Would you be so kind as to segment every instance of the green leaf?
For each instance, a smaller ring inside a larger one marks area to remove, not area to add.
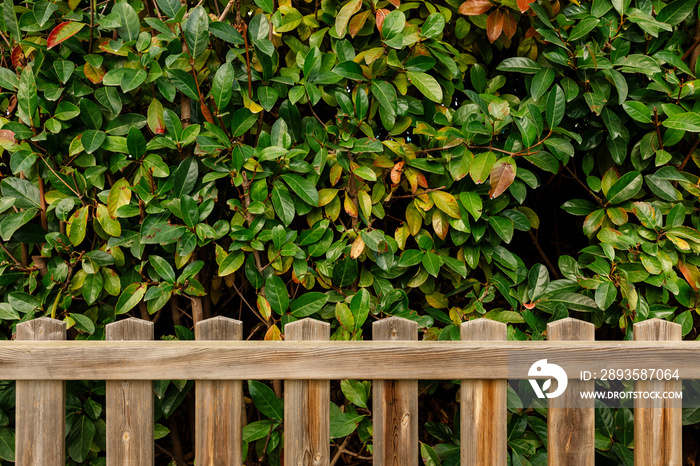
[[[688,15],[692,12],[698,0],[677,0],[665,5],[657,14],[656,19],[657,21],[668,24],[672,26],[676,26],[686,19]]]
[[[291,302],[291,312],[294,317],[301,318],[309,316],[321,310],[328,300],[330,298],[326,294],[318,292],[308,292]]]
[[[19,82],[19,85],[17,93],[17,107],[18,115],[24,124],[33,127],[35,123],[33,119],[38,106],[37,88],[32,68],[31,66],[26,66],[22,71]]]
[[[529,58],[523,57],[512,57],[506,59],[498,65],[497,70],[507,72],[518,72],[526,74],[536,74],[543,66]]]
[[[488,218],[488,222],[491,227],[496,233],[504,242],[509,243],[512,239],[514,232],[514,224],[512,220],[508,218],[499,215]]]
[[[118,82],[124,92],[130,92],[137,88],[143,84],[148,76],[144,70],[136,70],[132,68],[127,68],[122,75],[121,80]],[[123,3],[119,3],[119,5],[124,5]]]
[[[358,407],[367,409],[368,394],[364,384],[362,382],[355,380],[341,380],[341,390],[347,399]]]
[[[423,266],[430,275],[437,278],[441,266],[441,262],[440,257],[436,254],[432,252],[427,252],[422,256],[421,262]]]
[[[0,87],[5,89],[11,91],[15,89],[19,86],[19,79],[16,74],[16,73],[4,67],[0,67]]]
[[[138,39],[140,32],[140,21],[138,15],[132,6],[128,2],[116,3],[112,9],[112,13],[116,13],[119,19],[121,26],[117,27],[117,31],[120,37],[127,42],[131,41],[135,41]]]
[[[421,28],[421,35],[426,38],[433,38],[441,34],[444,29],[446,23],[445,18],[442,14],[437,12],[429,15],[426,19]]]
[[[145,294],[148,286],[144,283],[133,283],[126,287],[119,296],[115,309],[115,313],[118,315],[128,312],[136,306],[141,300]]]
[[[95,329],[95,325],[93,321],[87,316],[82,314],[71,313],[70,316],[75,323],[75,327],[80,330],[85,332],[91,335],[94,334]],[[88,277],[86,277],[86,285],[87,283],[87,279],[90,278],[90,275],[94,275],[101,280],[101,276],[98,272],[98,274],[88,274]],[[101,284],[100,286],[100,292],[101,290]],[[85,292],[82,293],[85,294]]]
[[[13,430],[6,428],[2,427],[0,430],[0,459],[11,462],[15,462],[15,435]]]
[[[218,271],[218,275],[222,277],[229,275],[239,269],[243,264],[245,259],[245,255],[242,250],[238,250],[230,253],[222,260]]]
[[[181,2],[178,0],[156,0],[159,7],[168,17],[172,19],[176,17],[179,11],[182,6]]]
[[[609,281],[605,281],[597,287],[595,293],[595,300],[596,304],[600,309],[605,310],[614,302],[617,296],[617,290],[613,282]]]
[[[80,115],[81,119],[87,128],[96,130],[101,128],[103,120],[102,114],[99,108],[95,103],[88,99],[81,99],[79,104],[80,108]]]
[[[483,203],[481,198],[476,192],[472,191],[466,191],[461,193],[460,194],[460,202],[464,207],[472,216],[474,220],[478,220],[481,217],[483,209]]]
[[[141,243],[146,244],[171,244],[177,241],[186,231],[186,226],[176,226],[165,223],[159,223],[152,226],[150,230],[141,236]]]
[[[627,101],[622,104],[623,108],[628,115],[633,119],[638,122],[643,123],[652,123],[651,112],[648,107],[644,104],[640,102],[632,101]]]
[[[38,212],[38,209],[33,208],[5,215],[0,222],[0,235],[4,241],[10,241],[17,230],[32,220]]]
[[[370,293],[365,288],[361,288],[352,298],[350,304],[350,310],[353,316],[355,323],[355,330],[356,332],[360,330],[368,317],[370,309]]]
[[[131,127],[127,136],[127,147],[129,151],[129,154],[135,158],[140,159],[146,154],[146,142],[145,138],[142,133],[139,129],[135,127]]]
[[[285,284],[279,276],[272,274],[265,280],[265,295],[273,311],[280,315],[284,314],[289,307],[289,295]]]
[[[282,423],[284,415],[283,401],[278,398],[270,387],[258,381],[250,380],[248,383],[248,388],[253,402],[259,411],[266,416]]]
[[[73,245],[73,246],[77,246],[84,241],[86,235],[88,215],[89,211],[87,206],[86,206],[79,209],[72,215],[67,223],[67,227],[66,232],[68,237]]]
[[[353,170],[353,174],[358,177],[364,180],[369,181],[376,181],[377,179],[376,173],[369,167],[365,166],[361,166]]]
[[[160,256],[154,255],[149,255],[149,262],[154,268],[157,274],[166,281],[174,283],[176,279],[175,273],[172,267],[169,262]]]
[[[234,114],[232,118],[231,126],[232,132],[233,137],[237,137],[241,136],[247,132],[257,121],[258,115],[253,113],[249,110],[244,107],[237,110]]]
[[[549,284],[549,274],[546,267],[541,264],[535,264],[529,272],[528,275],[528,284],[530,288],[529,297],[531,301],[535,301],[546,292],[547,287]]]
[[[244,45],[244,40],[240,33],[231,25],[227,23],[223,22],[214,22],[209,25],[209,31],[214,35],[220,39],[234,45]]]
[[[610,188],[607,193],[608,203],[614,205],[625,201],[635,196],[641,188],[643,183],[643,176],[638,172],[634,171],[625,174],[616,181]]]
[[[174,189],[173,193],[175,198],[180,198],[185,194],[190,194],[198,180],[199,175],[199,171],[196,157],[189,157],[180,163],[174,174]]]
[[[3,15],[5,30],[9,33],[11,37],[15,42],[19,43],[22,39],[19,28],[16,15],[14,11],[14,4],[12,0],[4,0],[3,5]]]
[[[425,96],[429,99],[437,103],[441,103],[443,96],[442,88],[435,78],[425,73],[407,71],[406,74],[410,82]]]
[[[81,288],[81,292],[85,300],[87,305],[92,305],[99,297],[102,291],[104,279],[99,271],[96,273],[87,274],[87,275],[83,284]],[[94,325],[93,330],[94,332]]]
[[[576,24],[569,34],[568,39],[569,42],[577,40],[583,38],[589,34],[598,24],[600,20],[592,16],[587,16]]]
[[[546,298],[546,302],[552,304],[556,304],[560,303],[569,309],[574,311],[589,312],[595,312],[598,308],[594,300],[581,294],[568,292],[560,292]]]
[[[212,83],[212,88],[211,92],[216,106],[221,112],[227,106],[231,99],[234,79],[234,71],[231,63],[226,62],[217,70]]]
[[[546,107],[546,117],[550,128],[554,128],[560,124],[565,114],[565,105],[566,99],[563,91],[559,85],[555,85],[548,95]]]
[[[195,80],[191,74],[181,69],[172,69],[168,71],[168,76],[175,87],[182,92],[188,97],[195,101],[199,101],[199,95]]]
[[[13,206],[21,209],[36,208],[40,208],[40,191],[34,184],[27,180],[19,178],[8,177],[3,179],[0,184],[0,188],[3,197],[14,199]]]
[[[537,72],[533,78],[531,86],[531,92],[533,99],[538,100],[542,96],[543,96],[553,82],[555,77],[555,71],[551,68],[543,68]]]
[[[348,258],[339,261],[334,265],[332,277],[333,283],[340,287],[346,287],[353,283],[358,278],[358,269],[357,260]]]
[[[281,179],[288,185],[291,190],[305,202],[310,205],[315,207],[318,206],[319,201],[318,192],[312,182],[298,175],[290,174],[286,174],[281,176]]]
[[[92,129],[84,131],[81,138],[81,142],[85,150],[89,155],[99,148],[100,148],[106,139],[106,133],[102,131]]]
[[[373,81],[371,87],[372,93],[382,107],[390,114],[395,116],[397,112],[397,102],[395,89],[390,83],[383,81]]]
[[[279,183],[273,184],[271,200],[273,206],[276,214],[286,227],[292,222],[296,214],[294,203],[286,187]]]
[[[67,450],[68,456],[77,463],[82,463],[86,458],[90,450],[95,434],[96,430],[94,422],[88,416],[81,415],[73,425],[69,434],[66,440]]]
[[[353,433],[364,416],[355,414],[342,412],[333,402],[331,402],[330,425],[330,436],[332,439],[345,437]]]
[[[700,114],[693,112],[686,112],[682,113],[679,113],[672,115],[663,122],[663,126],[673,129],[695,132],[700,132]]]
[[[201,5],[191,11],[187,19],[182,27],[186,42],[190,53],[193,58],[197,58],[201,56],[207,48],[209,43],[209,18],[206,12]]]

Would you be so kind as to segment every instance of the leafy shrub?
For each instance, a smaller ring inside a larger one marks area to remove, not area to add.
[[[602,339],[629,338],[632,323],[658,316],[682,324],[684,336],[697,337],[694,322],[700,276],[698,110],[695,0],[600,0],[566,3],[544,0],[411,2],[362,0],[200,2],[184,5],[177,0],[112,2],[29,2],[22,4],[2,3],[1,129],[0,268],[2,338],[11,338],[16,323],[44,315],[66,320],[74,339],[104,339],[104,325],[129,314],[154,321],[162,339],[192,339],[192,323],[217,314],[243,319],[247,338],[282,339],[285,323],[308,316],[331,322],[334,340],[364,339],[373,320],[392,315],[417,320],[424,339],[458,340],[460,322],[481,316],[507,323],[509,339],[542,339],[548,322],[571,315],[594,322]],[[104,464],[104,383],[69,383],[67,426],[69,464]],[[370,382],[343,381],[333,389],[332,436],[363,457],[371,454]],[[426,464],[458,464],[455,384],[425,382],[424,392],[445,402],[442,413],[424,413],[421,450]],[[192,409],[191,381],[155,383],[159,445],[181,459],[190,451],[188,417]],[[279,465],[282,425],[275,387],[252,381],[247,390],[259,413],[252,412],[244,434],[251,456]],[[546,464],[545,411],[513,410],[508,421],[512,464]],[[631,410],[597,410],[597,452],[611,463],[631,464]],[[0,385],[0,459],[12,461],[13,384]],[[700,420],[697,412],[685,412],[687,425]]]

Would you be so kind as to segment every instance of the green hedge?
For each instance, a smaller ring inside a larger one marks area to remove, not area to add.
[[[16,323],[44,315],[67,321],[73,339],[104,339],[104,324],[132,315],[154,321],[159,339],[193,339],[193,322],[220,314],[244,320],[246,338],[281,340],[286,322],[309,316],[330,322],[335,340],[367,339],[371,321],[393,314],[417,321],[424,339],[458,340],[460,322],[482,317],[507,323],[510,340],[543,339],[547,323],[570,315],[594,322],[602,339],[629,338],[632,323],[655,317],[679,322],[687,339],[699,336],[694,324],[700,280],[698,109],[696,0],[623,0],[561,3],[556,0],[405,2],[399,0],[231,1],[204,0],[183,5],[177,0],[113,2],[4,0],[1,6],[0,183],[0,338],[11,339]],[[104,383],[83,382],[68,384],[67,427],[69,464],[104,464]],[[441,413],[422,413],[421,452],[425,465],[458,465],[455,383],[423,383],[422,405],[441,402]],[[333,386],[332,437],[360,456],[372,456],[370,382],[344,381]],[[251,382],[245,391],[260,411],[251,410],[244,435],[250,457],[279,465],[283,422],[269,407],[281,403],[271,385]],[[158,446],[178,456],[173,443],[183,444],[181,459],[190,453],[191,382],[155,383]],[[513,409],[508,415],[511,465],[546,464],[546,411]],[[596,449],[602,464],[632,464],[631,410],[597,409]],[[4,382],[0,386],[0,461],[13,461],[14,386]],[[700,412],[685,410],[684,423],[700,422]]]

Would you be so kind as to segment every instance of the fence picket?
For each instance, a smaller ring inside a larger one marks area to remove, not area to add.
[[[584,381],[570,379],[566,390],[560,397],[548,399],[547,427],[548,433],[548,465],[553,466],[593,466],[595,459],[595,416],[593,399],[581,400],[579,395],[580,391],[593,391],[595,387],[595,381]],[[550,341],[586,341],[595,339],[595,325],[571,317],[547,324],[547,336]]]
[[[373,435],[374,439],[373,462],[374,466],[418,466],[418,380],[383,380],[379,379],[373,382]],[[418,340],[418,326],[416,322],[397,317],[391,317],[372,323],[372,340]]]
[[[106,381],[106,386],[107,466],[148,466],[154,464],[153,397],[153,381],[135,380]],[[135,318],[130,318],[106,325],[106,340],[152,340],[154,336],[153,323]]]
[[[639,398],[634,400],[634,465],[639,466],[680,466],[682,461],[682,399],[647,399]],[[681,325],[660,319],[651,319],[646,321],[635,323],[633,329],[633,336],[635,341],[682,341]],[[676,392],[681,390],[682,384],[680,380],[654,380],[652,381],[636,381],[635,386],[635,391],[671,391]],[[650,367],[650,369],[675,369],[671,367]]]
[[[16,381],[16,466],[64,466],[65,412],[65,382],[58,380],[48,381]],[[16,340],[66,340],[66,324],[61,321],[44,317],[16,324]]]
[[[330,380],[285,380],[284,408],[285,438],[284,464],[288,466],[327,466],[330,461],[330,445],[328,440],[330,436]],[[288,323],[285,327],[285,340],[330,340],[330,324],[307,318],[292,323]]]
[[[469,379],[461,381],[461,464],[473,466],[505,466],[507,462],[507,380],[481,380]],[[487,319],[477,319],[461,324],[461,340],[483,341],[488,340],[507,340],[507,328],[505,324]],[[469,364],[469,360],[462,363]]]
[[[242,381],[199,380],[195,382],[196,417],[195,450],[197,466],[213,466],[240,465],[243,461],[241,448],[242,444],[241,431],[242,427],[241,417],[243,402]],[[243,326],[241,321],[223,317],[214,317],[198,322],[195,327],[195,339],[200,340],[243,340]]]

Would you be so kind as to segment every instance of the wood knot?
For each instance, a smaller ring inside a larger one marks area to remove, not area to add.
[[[130,435],[129,431],[124,431],[123,436],[123,438],[124,442],[128,442],[130,439]]]
[[[409,422],[410,417],[410,413],[405,413],[402,418],[402,422],[401,420],[402,425],[406,426]]]

